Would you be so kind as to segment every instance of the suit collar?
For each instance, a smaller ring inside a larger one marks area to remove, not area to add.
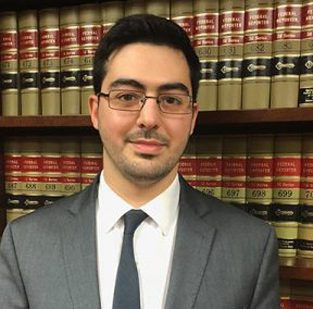
[[[68,280],[69,288],[73,304],[73,308],[91,308],[100,309],[100,300],[98,282],[98,276],[96,252],[96,229],[95,206],[98,183],[99,178],[96,178],[93,184],[78,195],[72,197],[72,201],[68,208],[69,213],[61,236],[65,265],[65,270]]]
[[[209,257],[210,252],[213,244],[215,233],[215,229],[207,224],[203,219],[210,211],[208,207],[203,203],[203,199],[200,194],[196,192],[180,177],[181,188],[180,203],[180,211],[178,221],[176,239],[169,287],[165,309],[176,308],[192,308],[196,300],[197,294],[199,290],[201,282]]]

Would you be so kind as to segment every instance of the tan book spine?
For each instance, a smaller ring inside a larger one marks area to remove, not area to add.
[[[124,16],[124,2],[122,1],[108,1],[110,2],[105,2],[101,3],[101,13],[102,31],[102,35],[105,35],[113,25],[114,25],[116,21]]]
[[[218,27],[219,23],[219,1],[194,0],[194,48],[200,60],[201,66],[201,76],[197,100],[201,111],[217,110],[217,75],[218,53],[218,36],[219,31]]]
[[[19,138],[10,137],[10,139],[7,139],[4,144],[4,171],[5,193],[5,207],[10,209],[21,208],[23,207],[22,202],[22,191],[21,187],[22,181],[22,158],[19,140]]]
[[[80,142],[77,137],[67,137],[62,139],[61,144],[61,161],[60,166],[61,164],[62,180],[62,191],[64,196],[68,196],[78,192],[81,190],[81,157]]]
[[[275,7],[274,20],[273,56],[272,72],[271,93],[271,108],[294,108],[298,106],[299,78],[299,66],[301,26],[301,0],[278,0]]]
[[[24,116],[37,115],[41,114],[39,96],[39,59],[38,55],[39,51],[38,36],[37,10],[28,10],[26,11],[21,11],[18,16],[19,58],[20,79],[21,81],[20,85],[21,89],[21,115]]]
[[[23,195],[23,207],[27,209],[33,209],[42,206],[42,158],[40,148],[40,139],[36,137],[29,137],[29,138],[22,140],[21,143],[22,165],[21,163],[22,175],[21,192]]]
[[[197,167],[196,146],[196,142],[194,138],[191,138],[188,143],[184,152],[179,161],[178,170],[178,171],[191,186],[196,187],[197,173]]]
[[[220,13],[219,20],[219,52],[218,75],[218,110],[237,110],[241,109],[242,91],[242,71],[243,51],[244,29],[244,20],[245,12],[244,1],[235,0],[231,1],[227,0],[221,0],[219,9]]]
[[[302,8],[302,20],[301,43],[300,71],[300,80],[299,103],[300,107],[313,107],[313,0],[304,0]]]
[[[196,167],[197,171],[196,175],[197,179],[196,184],[196,188],[201,191],[205,193],[213,196],[217,198],[221,199],[222,195],[222,136],[220,135],[212,136],[200,136],[196,138]]]
[[[60,198],[63,194],[62,189],[62,181],[61,158],[61,145],[56,137],[49,137],[48,139],[46,138],[42,139],[40,144],[41,148],[41,156],[42,168],[41,166],[42,174],[42,198],[43,200],[42,205],[44,206],[53,204],[53,202]]]
[[[98,137],[88,136],[84,136],[81,141],[81,188],[83,189],[92,183],[97,174],[102,170],[102,146],[101,142]]]
[[[224,136],[223,139],[222,180],[222,200],[232,203],[239,206],[240,208],[245,209],[246,197],[246,175],[247,153],[247,139],[245,135],[233,135],[229,136]]]
[[[79,34],[80,30],[79,23],[79,10],[78,6],[70,6],[60,8],[60,32],[61,64],[61,114],[66,115],[80,115],[80,50]]]
[[[273,14],[274,10],[273,5],[273,1],[265,0],[258,0],[254,1],[246,0],[245,15],[244,55],[244,58],[242,72],[243,79],[242,92],[242,109],[264,109],[269,108],[270,98],[271,74],[272,45],[273,33]]]
[[[40,57],[40,83],[41,105],[42,115],[61,115],[60,75],[60,41],[59,18],[59,8],[47,8],[39,11],[39,35]]]
[[[270,207],[272,203],[273,185],[273,163],[274,139],[273,135],[249,135],[247,145],[248,145],[247,150],[248,155],[247,162],[247,188],[246,192],[247,206],[247,212],[266,221],[270,221]]]
[[[88,99],[90,95],[94,93],[93,88],[93,77],[92,73],[93,67],[93,61],[95,52],[102,35],[102,27],[100,21],[100,8],[98,4],[85,4],[79,6],[80,34],[80,74],[81,96],[80,100],[81,102],[81,114],[87,115],[89,114],[88,105]]]
[[[19,115],[19,97],[18,90],[19,86],[18,73],[18,52],[17,23],[17,19],[16,12],[10,11],[0,13],[0,78],[1,100],[2,116],[15,116]]]
[[[274,158],[273,191],[273,204],[272,215],[273,225],[276,230],[279,242],[279,252],[280,256],[295,256],[297,249],[297,238],[299,217],[299,213],[301,169],[301,147],[302,143],[300,135],[276,135],[274,143]]]
[[[145,1],[143,0],[127,0],[124,2],[125,6],[125,16],[137,14],[141,14],[145,13]]]
[[[163,17],[169,19],[170,17],[170,1],[166,0],[146,0],[145,3],[146,10],[145,10],[147,14],[151,14]]]

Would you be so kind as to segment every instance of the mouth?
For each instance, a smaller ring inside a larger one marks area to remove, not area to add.
[[[153,155],[157,155],[158,154],[166,147],[166,143],[163,143],[157,140],[153,139],[138,139],[130,141],[129,141],[133,146],[135,149],[135,151],[141,154]]]

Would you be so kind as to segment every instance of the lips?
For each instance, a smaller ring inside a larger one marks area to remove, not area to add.
[[[164,143],[162,143],[156,140],[150,139],[137,139],[129,142],[134,146],[134,147],[137,152],[144,154],[157,154],[167,145]]]

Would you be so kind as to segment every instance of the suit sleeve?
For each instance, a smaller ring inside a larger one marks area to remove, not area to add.
[[[9,224],[6,228],[4,232],[1,240],[0,253],[0,300],[1,308],[20,309],[25,309],[29,308],[21,274],[19,268],[18,262],[18,258],[16,254],[16,250],[12,234],[11,225]]]
[[[275,233],[272,228],[265,245],[258,276],[252,299],[249,308],[252,309],[280,309],[279,300],[279,269],[278,250],[277,239]]]

